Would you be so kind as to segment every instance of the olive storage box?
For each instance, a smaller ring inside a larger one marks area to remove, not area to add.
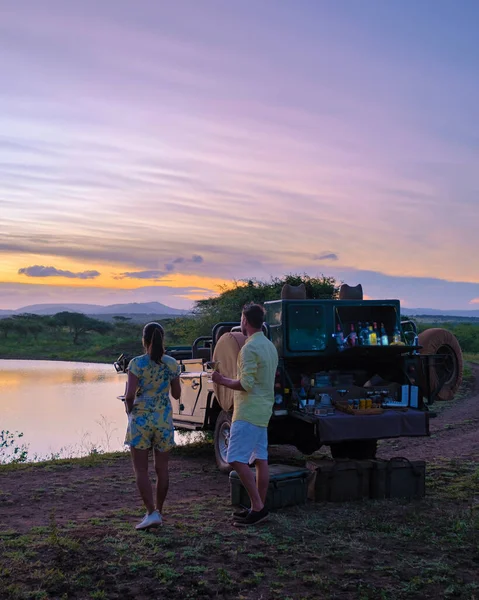
[[[389,460],[375,460],[371,461],[372,465],[371,477],[370,496],[373,499],[396,498],[421,498],[425,496],[425,461],[411,461],[405,458],[400,457],[396,457]]]
[[[269,466],[270,474],[270,481],[266,501],[266,509],[273,510],[289,506],[304,504],[307,500],[308,488],[308,482],[311,475],[311,471],[307,469],[286,465],[277,464]],[[236,472],[232,471],[229,476],[232,505],[237,505],[246,507],[250,507],[250,502],[249,497]],[[255,475],[255,469],[252,470]]]
[[[317,460],[309,460],[305,465],[312,471],[313,475],[309,485],[308,497],[314,501],[339,502],[369,498],[372,467],[372,461],[341,459],[336,461],[329,459],[319,459]]]

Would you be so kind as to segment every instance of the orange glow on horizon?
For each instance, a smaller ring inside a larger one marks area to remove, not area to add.
[[[208,296],[208,292],[203,293],[202,289],[219,292],[221,287],[231,285],[232,281],[206,275],[191,273],[177,273],[173,272],[157,279],[140,279],[121,277],[121,273],[141,271],[130,266],[126,266],[122,268],[112,266],[108,264],[97,264],[93,265],[66,259],[61,257],[29,255],[11,255],[8,261],[2,268],[0,276],[3,283],[20,283],[47,286],[59,285],[72,288],[81,287],[134,290],[145,286],[166,287],[172,288],[179,287],[195,288],[188,294],[180,294],[180,297],[196,300]],[[20,267],[38,265],[49,266],[54,265],[56,269],[78,273],[94,270],[98,271],[101,275],[90,279],[73,278],[64,276],[32,277],[17,273]]]

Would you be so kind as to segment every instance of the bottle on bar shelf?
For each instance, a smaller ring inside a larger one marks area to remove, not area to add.
[[[373,325],[370,324],[368,328],[369,344],[369,345],[374,346],[378,345],[377,344],[377,336],[373,328]]]
[[[362,325],[361,321],[359,321],[357,325],[357,345],[362,345],[361,335]]]
[[[374,322],[373,325],[373,331],[376,337],[376,345],[381,345],[381,339],[380,332],[377,325],[377,322]]]
[[[350,329],[350,333],[348,337],[348,340],[349,346],[353,347],[356,346],[358,341],[356,331],[353,323],[351,323]]]
[[[342,350],[344,346],[344,335],[342,329],[341,324],[338,323],[337,328],[337,332],[335,337],[338,350]]]
[[[299,399],[299,405],[300,409],[304,409],[306,407],[307,401],[307,394],[303,386],[301,388],[298,395]]]
[[[396,323],[396,325],[393,334],[393,343],[395,343],[396,344],[401,342],[401,336],[400,331],[397,325]]]
[[[381,337],[381,345],[384,346],[388,346],[389,344],[389,342],[387,334],[385,328],[384,323],[381,323],[381,331],[380,329]]]
[[[363,327],[360,333],[361,343],[361,345],[365,346],[369,346],[370,345],[369,332],[369,324],[370,323],[366,322]]]

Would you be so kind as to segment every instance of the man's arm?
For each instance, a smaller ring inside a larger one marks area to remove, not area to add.
[[[240,379],[234,379],[228,378],[215,371],[212,375],[212,379],[215,383],[236,391],[247,391],[242,387]]]
[[[249,392],[253,387],[255,381],[255,377],[257,369],[257,358],[255,353],[248,348],[248,346],[244,346],[240,352],[239,361],[239,367],[240,379],[234,379],[228,378],[215,371],[212,375],[212,378],[215,383],[236,391],[244,391]]]

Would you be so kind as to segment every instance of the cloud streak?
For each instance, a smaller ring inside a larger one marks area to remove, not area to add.
[[[164,277],[185,267],[188,268],[188,265],[197,265],[204,262],[203,256],[195,254],[191,258],[177,257],[164,265],[164,270],[156,270],[158,269],[127,272],[119,273],[121,274],[115,276],[115,279],[150,279],[156,281],[164,280]]]
[[[161,280],[165,275],[168,275],[169,271],[145,270],[146,271],[126,272],[122,273],[114,278],[119,279],[149,279],[157,281]]]
[[[99,272],[95,270],[84,271],[75,273],[71,271],[58,269],[52,266],[33,265],[28,267],[20,268],[18,271],[19,274],[34,278],[57,277],[63,277],[73,279],[81,279],[85,280],[94,279],[100,276]]]
[[[326,251],[314,256],[313,255],[313,260],[320,260],[318,261],[325,260],[338,261],[340,256],[336,253],[328,251]]]

